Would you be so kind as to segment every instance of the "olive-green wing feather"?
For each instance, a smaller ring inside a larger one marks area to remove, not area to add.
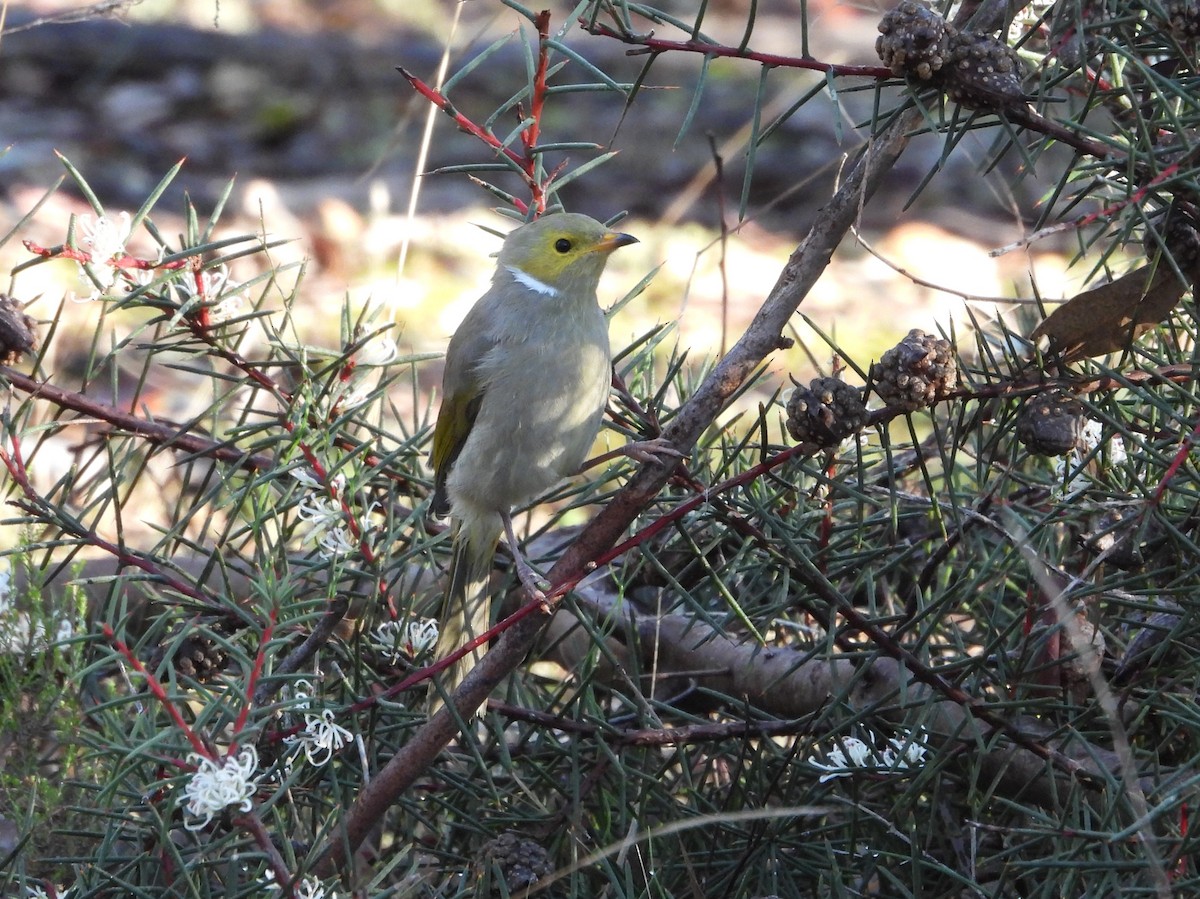
[[[468,437],[483,400],[484,388],[478,374],[478,367],[483,358],[496,344],[487,326],[491,305],[486,294],[472,309],[451,340],[447,350],[445,371],[443,379],[443,398],[434,433],[431,463],[435,473],[435,488],[432,504],[433,514],[444,517],[450,510],[445,490],[446,480]]]
[[[458,394],[444,398],[435,428],[431,461],[435,472],[435,487],[432,502],[432,512],[438,516],[446,516],[450,510],[445,488],[447,477],[466,441],[479,410],[483,396],[482,391],[471,395]]]

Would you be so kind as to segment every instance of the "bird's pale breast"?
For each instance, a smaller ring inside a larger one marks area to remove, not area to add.
[[[562,318],[544,317],[529,326],[537,329],[537,335],[511,333],[483,358],[478,369],[485,396],[467,441],[448,478],[447,487],[452,506],[460,499],[488,497],[497,509],[518,506],[577,470],[592,446],[599,429],[610,386],[611,368],[606,319],[594,304],[585,314]]]

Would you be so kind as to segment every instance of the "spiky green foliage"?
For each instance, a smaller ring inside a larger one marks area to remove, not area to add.
[[[1195,338],[1191,283],[1166,322],[1101,360],[1042,356],[1029,338],[1033,315],[998,317],[946,336],[927,409],[883,406],[868,387],[884,374],[830,339],[814,349],[868,389],[787,403],[793,387],[763,363],[782,340],[756,320],[721,362],[691,358],[669,327],[652,330],[618,355],[614,422],[626,436],[692,435],[660,490],[637,492],[659,463],[605,468],[556,490],[527,549],[546,569],[576,535],[565,526],[615,511],[632,523],[618,552],[591,527],[572,545],[599,569],[569,592],[526,663],[510,665],[487,710],[451,741],[425,713],[429,615],[437,606],[446,540],[427,519],[429,410],[418,375],[430,360],[387,352],[391,320],[346,304],[337,346],[309,346],[294,315],[298,285],[261,236],[217,237],[221,210],[184,209],[182,234],[168,238],[154,223],[172,171],[128,223],[154,251],[105,253],[97,219],[65,225],[66,240],[17,270],[57,257],[84,263],[103,315],[74,384],[52,369],[53,322],[26,373],[4,368],[14,395],[2,422],[9,522],[21,532],[0,609],[4,824],[0,888],[17,894],[71,881],[73,896],[247,896],[337,888],[372,897],[522,895],[602,896],[937,896],[1186,895],[1198,888],[1189,820],[1200,761],[1194,701],[1199,686]],[[1029,216],[1031,231],[1067,220],[1097,271],[1130,248],[1185,277],[1194,272],[1196,104],[1184,8],[1050,5],[1019,21],[954,21],[955,29],[1010,36],[1031,66],[1025,102],[967,110],[926,84],[889,78],[865,52],[862,66],[829,66],[807,56],[808,18],[798,15],[795,58],[757,52],[753,3],[738,41],[723,44],[706,34],[707,4],[685,19],[639,4],[595,0],[558,25],[508,2],[522,26],[436,86],[409,75],[411,84],[480,141],[480,160],[446,172],[470,177],[520,217],[555,206],[560,187],[612,161],[595,133],[549,133],[545,110],[583,89],[622,107],[656,102],[647,80],[663,54],[701,53],[692,101],[670,125],[686,143],[719,57],[752,70],[739,218],[753,217],[755,162],[788,132],[788,120],[817,99],[869,111],[858,134],[897,147],[896,129],[938,134],[944,148],[917,190],[933,183],[967,137],[991,137],[990,172],[1014,155],[1057,186]],[[805,254],[872,198],[858,158],[764,310],[829,262]],[[577,16],[591,32],[649,51],[635,81],[612,76],[570,41]],[[459,102],[471,78],[513,78],[510,100],[479,115]],[[518,612],[488,658],[498,657],[543,609],[514,594],[495,616]],[[820,70],[825,80],[781,100],[771,86],[785,68]],[[204,804],[203,776],[232,775],[235,761],[254,769],[219,802]],[[818,440],[860,398],[868,425],[849,440]],[[178,421],[145,412],[166,390],[188,396]],[[799,413],[827,426],[797,430],[813,443],[786,444],[784,418]],[[103,203],[68,162],[68,175],[101,217]],[[423,742],[436,760],[395,774]],[[383,790],[382,814],[368,819],[362,809]],[[501,66],[514,45],[523,64],[515,74]],[[1063,441],[1059,460],[1034,453]]]

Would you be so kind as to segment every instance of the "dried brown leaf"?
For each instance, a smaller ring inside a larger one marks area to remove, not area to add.
[[[1170,266],[1164,265],[1145,266],[1115,280],[1078,294],[1057,309],[1035,328],[1030,337],[1035,340],[1042,336],[1049,338],[1052,352],[1060,353],[1067,363],[1122,350],[1166,318],[1184,293],[1185,286]]]

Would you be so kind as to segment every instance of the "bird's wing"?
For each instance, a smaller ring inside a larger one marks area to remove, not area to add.
[[[432,512],[438,516],[445,516],[450,510],[445,488],[448,475],[466,441],[481,404],[483,396],[481,392],[471,396],[446,396],[443,400],[435,429],[432,462],[435,473],[435,488],[432,501]]]
[[[469,435],[482,403],[485,390],[478,372],[480,361],[498,343],[478,321],[472,322],[476,309],[481,309],[482,304],[477,304],[454,335],[447,350],[445,373],[443,379],[443,397],[434,432],[431,461],[435,474],[435,488],[431,508],[435,515],[443,516],[449,513],[449,502],[445,490],[446,480]]]

